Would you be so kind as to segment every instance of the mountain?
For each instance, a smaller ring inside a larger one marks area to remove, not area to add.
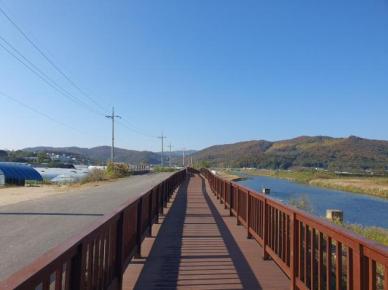
[[[100,162],[104,163],[110,159],[111,150],[111,146],[102,146],[91,148],[69,147],[46,147],[43,146],[39,147],[26,148],[22,151],[35,152],[40,152],[60,154],[69,154],[79,156],[81,156],[94,162]],[[160,154],[148,151],[140,151],[130,150],[119,148],[115,148],[115,161],[137,164],[141,163],[156,164],[160,163]]]
[[[356,171],[372,169],[375,170],[388,170],[388,141],[371,140],[353,136],[346,138],[335,138],[324,136],[303,136],[292,139],[272,142],[263,140],[258,140],[222,145],[212,146],[197,152],[192,155],[194,162],[200,162],[207,161],[211,166],[232,167],[251,167],[281,169],[287,169],[293,167],[317,167],[331,170],[348,171]]]

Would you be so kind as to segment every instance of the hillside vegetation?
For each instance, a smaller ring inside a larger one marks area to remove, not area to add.
[[[346,138],[336,138],[321,136],[313,137],[304,136],[293,139],[273,142],[263,140],[242,142],[231,144],[213,146],[197,152],[192,155],[194,161],[198,163],[206,161],[211,167],[249,167],[273,169],[286,169],[298,167],[309,167],[327,169],[331,171],[342,171],[359,172],[367,170],[371,170],[381,172],[388,170],[388,141],[370,140],[353,136]]]

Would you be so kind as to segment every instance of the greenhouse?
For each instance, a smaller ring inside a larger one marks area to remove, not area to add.
[[[42,176],[33,168],[29,165],[23,163],[9,162],[0,162],[0,186],[9,185],[17,185],[24,186],[26,181],[43,181]]]

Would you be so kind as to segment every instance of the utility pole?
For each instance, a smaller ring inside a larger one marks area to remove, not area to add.
[[[172,165],[171,161],[172,155],[172,147],[171,142],[169,146],[170,151],[169,158],[169,166],[171,169]]]
[[[157,137],[160,139],[161,139],[161,167],[164,167],[164,162],[163,158],[164,150],[164,139],[168,138],[162,134],[164,133],[162,132],[161,136]]]
[[[111,154],[111,162],[114,162],[114,143],[115,137],[114,132],[115,126],[114,128],[115,118],[117,118],[121,119],[121,116],[117,115],[115,115],[114,108],[113,106],[112,108],[112,113],[111,115],[107,115],[104,117],[111,119],[112,121],[112,137]]]

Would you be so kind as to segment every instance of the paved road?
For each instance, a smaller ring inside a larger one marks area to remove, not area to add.
[[[169,176],[169,173],[163,173],[129,177],[101,185],[97,187],[85,189],[18,203],[11,205],[0,207],[0,281],[17,270],[28,264],[51,248],[70,237],[92,222],[120,205],[130,198],[135,197],[158,183]]]

